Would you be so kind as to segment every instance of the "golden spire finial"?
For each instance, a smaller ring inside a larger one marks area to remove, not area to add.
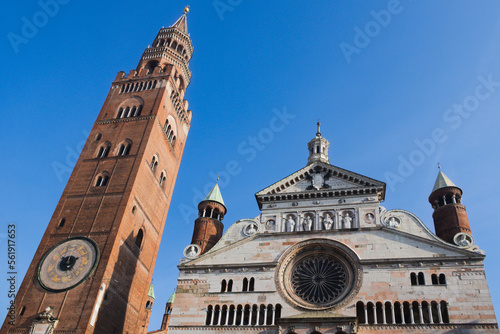
[[[187,14],[189,11],[189,7],[191,6],[187,5],[184,9],[184,13]]]

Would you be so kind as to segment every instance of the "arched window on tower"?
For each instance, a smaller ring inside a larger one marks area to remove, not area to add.
[[[118,111],[117,116],[116,118],[118,119],[123,117],[123,114],[124,110],[121,106]]]
[[[231,278],[228,282],[227,287],[227,292],[232,292],[233,282],[233,281]]]
[[[227,283],[226,280],[222,280],[221,285],[220,293],[221,291],[221,293],[226,292],[227,287]]]
[[[154,172],[156,171],[158,164],[159,159],[158,159],[157,155],[154,155],[152,158],[150,165],[150,169]]]
[[[249,291],[248,290],[248,279],[246,278],[244,278],[243,281],[242,291],[245,292]]]
[[[110,177],[106,174],[99,174],[97,178],[95,184],[96,187],[103,187],[107,185],[109,178]]]
[[[102,158],[107,157],[107,156],[109,152],[110,146],[108,143],[104,143],[106,144],[101,145],[98,150],[96,158]]]
[[[142,229],[139,229],[139,230],[136,237],[135,244],[137,248],[141,249],[142,244],[144,236],[144,233]]]
[[[124,142],[126,143],[121,144],[118,151],[118,156],[125,156],[129,154],[131,145],[129,142]]]
[[[446,278],[445,273],[444,275],[443,273],[439,275],[439,284],[442,285],[446,285]]]
[[[166,180],[166,172],[164,171],[162,171],[160,175],[159,182],[160,186],[163,188],[165,186]]]

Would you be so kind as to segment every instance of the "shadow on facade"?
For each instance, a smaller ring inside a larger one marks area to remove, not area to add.
[[[130,234],[124,243],[120,246],[117,260],[102,303],[99,312],[95,327],[94,334],[114,334],[129,333],[130,328],[127,328],[127,319],[131,320],[131,316],[127,314],[128,304],[133,279],[135,274],[139,253],[139,248],[136,244],[137,238]]]

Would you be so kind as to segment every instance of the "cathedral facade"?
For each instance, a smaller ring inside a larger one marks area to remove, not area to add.
[[[385,183],[329,164],[329,143],[321,135],[319,124],[316,136],[308,143],[309,159],[305,167],[255,194],[261,214],[253,219],[242,219],[232,224],[222,236],[222,222],[226,208],[217,185],[199,205],[199,217],[195,223],[192,243],[184,251],[176,292],[167,307],[161,333],[320,333],[499,333],[483,265],[484,253],[476,244],[472,236],[465,208],[461,201],[462,191],[440,170],[429,200],[434,210],[433,215],[436,233],[431,232],[417,216],[405,210],[389,210],[380,205],[385,197]]]

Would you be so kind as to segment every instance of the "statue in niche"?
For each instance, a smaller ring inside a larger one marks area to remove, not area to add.
[[[388,221],[388,225],[389,227],[393,227],[394,228],[399,227],[400,223],[401,223],[399,219],[399,218],[394,217],[390,217]]]
[[[349,229],[347,228],[352,228],[352,221],[351,212],[347,211],[345,211],[342,220],[343,224],[343,228]]]
[[[331,230],[332,227],[334,222],[330,214],[328,213],[327,212],[323,220],[323,223],[325,230]]]
[[[257,228],[256,224],[251,223],[247,225],[246,230],[246,235],[250,236],[251,235],[255,234],[257,232]]]
[[[308,215],[307,215],[303,223],[303,227],[304,231],[310,231],[312,230],[312,226],[313,222],[310,216]]]
[[[286,230],[287,232],[291,232],[294,231],[295,227],[295,221],[293,217],[291,216],[289,216],[286,221]]]
[[[188,254],[189,257],[195,257],[197,254],[196,248],[193,246],[192,245],[189,249]]]

